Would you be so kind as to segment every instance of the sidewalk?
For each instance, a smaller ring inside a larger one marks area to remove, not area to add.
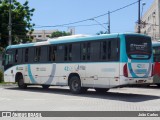
[[[17,84],[9,83],[3,84],[5,83],[0,83],[0,87],[6,87],[15,86],[16,88]]]

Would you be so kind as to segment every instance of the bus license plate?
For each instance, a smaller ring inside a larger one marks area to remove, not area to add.
[[[144,83],[144,80],[138,80],[137,83]]]

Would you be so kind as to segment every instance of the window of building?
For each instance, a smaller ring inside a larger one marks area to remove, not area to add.
[[[51,35],[46,35],[47,38],[51,37],[49,36]]]
[[[38,35],[39,38],[43,36],[42,35]]]

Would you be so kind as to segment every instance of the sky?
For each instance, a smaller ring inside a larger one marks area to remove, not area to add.
[[[78,34],[95,34],[99,32],[100,31],[106,31],[108,26],[107,24],[102,24],[104,23],[108,23],[108,14],[104,15],[104,16],[93,19],[92,20],[91,18],[104,14],[109,12],[107,11],[113,11],[123,7],[130,4],[139,1],[137,0],[28,0],[29,2],[29,7],[31,8],[35,8],[34,16],[32,18],[32,23],[35,23],[36,25],[34,29],[37,30],[54,30],[67,31],[69,27],[74,27],[75,29],[75,33]],[[111,32],[112,33],[133,32],[135,32],[135,26],[138,19],[138,3],[135,4],[110,14]],[[143,15],[151,5],[152,4],[154,0],[142,0],[140,4],[145,3],[147,4],[143,7]],[[55,27],[56,25],[60,25],[86,20],[86,19],[90,19],[84,22],[63,26]],[[26,0],[16,0],[23,4]],[[142,10],[142,4],[141,6],[141,12]],[[42,27],[44,26],[50,26],[48,27]]]

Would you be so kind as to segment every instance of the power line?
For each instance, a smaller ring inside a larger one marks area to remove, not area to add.
[[[108,15],[108,11],[107,13],[102,14],[94,17],[82,20],[74,22],[73,22],[62,24],[51,26],[40,26],[43,27],[61,27],[70,25],[84,22],[88,21],[92,19],[98,18]],[[114,13],[118,11],[126,8],[138,3],[140,1],[135,1],[137,2],[134,2],[125,6],[109,12],[111,13],[109,14]],[[139,0],[141,1],[143,0]]]
[[[62,27],[80,27],[93,26],[98,26],[100,24],[87,24],[89,25],[85,24],[87,25],[79,25],[67,26],[59,26]],[[53,27],[51,26],[35,26],[32,28],[38,28],[49,27]],[[109,24],[107,23],[100,23],[104,25]]]

